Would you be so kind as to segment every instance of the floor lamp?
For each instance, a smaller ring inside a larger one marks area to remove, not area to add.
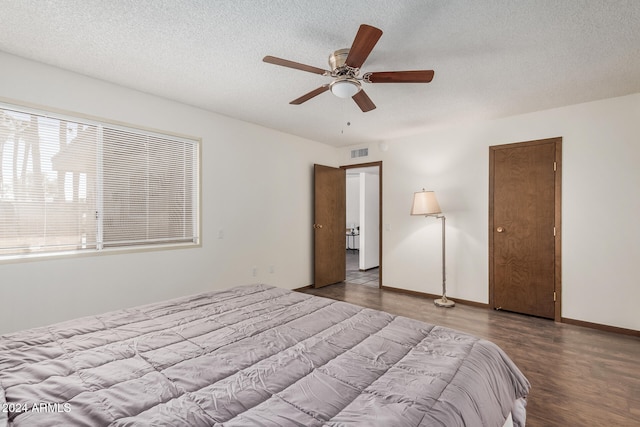
[[[421,215],[428,217],[430,216],[442,219],[442,298],[436,299],[434,301],[434,305],[442,307],[453,307],[456,303],[446,297],[445,242],[445,224],[446,218],[442,213],[440,207],[433,191],[427,191],[423,189],[420,193],[415,191],[411,211],[411,215]]]

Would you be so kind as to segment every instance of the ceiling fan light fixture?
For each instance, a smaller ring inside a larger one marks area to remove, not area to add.
[[[342,79],[333,81],[330,85],[330,89],[332,93],[336,96],[340,98],[351,98],[360,91],[361,87],[359,82],[355,80],[346,79]]]

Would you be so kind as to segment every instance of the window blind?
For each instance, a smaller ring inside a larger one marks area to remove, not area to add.
[[[197,211],[198,141],[125,127],[0,104],[0,256],[32,254],[67,251],[99,250],[104,248],[198,242]]]

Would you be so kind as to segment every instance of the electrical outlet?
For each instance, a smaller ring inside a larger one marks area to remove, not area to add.
[[[252,275],[253,277],[257,277],[258,272],[258,268],[255,266],[253,267],[252,268]]]
[[[272,264],[269,268],[269,272],[270,274],[274,274],[275,272],[275,268]]]

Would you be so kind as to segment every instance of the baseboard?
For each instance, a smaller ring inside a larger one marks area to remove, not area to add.
[[[559,322],[593,329],[636,337],[640,337],[640,330],[629,329],[607,325],[584,321],[563,317],[562,316]],[[441,298],[441,295],[432,294],[428,293],[381,285],[380,289],[424,298],[433,299]],[[452,300],[457,304],[465,305],[482,308],[489,309],[489,304],[472,301],[451,297]],[[314,288],[313,284],[293,289],[295,291],[299,291]]]
[[[427,293],[417,291],[391,287],[382,285],[381,289],[420,297],[432,299],[438,299],[442,297],[442,295],[438,295]],[[486,309],[490,307],[487,303],[482,303],[460,299],[453,297],[447,296],[457,304],[467,305]]]
[[[564,323],[600,330],[607,332],[611,332],[626,335],[640,337],[640,331],[638,330],[629,329],[617,327],[601,324],[578,320],[569,318],[561,317],[561,322]]]

